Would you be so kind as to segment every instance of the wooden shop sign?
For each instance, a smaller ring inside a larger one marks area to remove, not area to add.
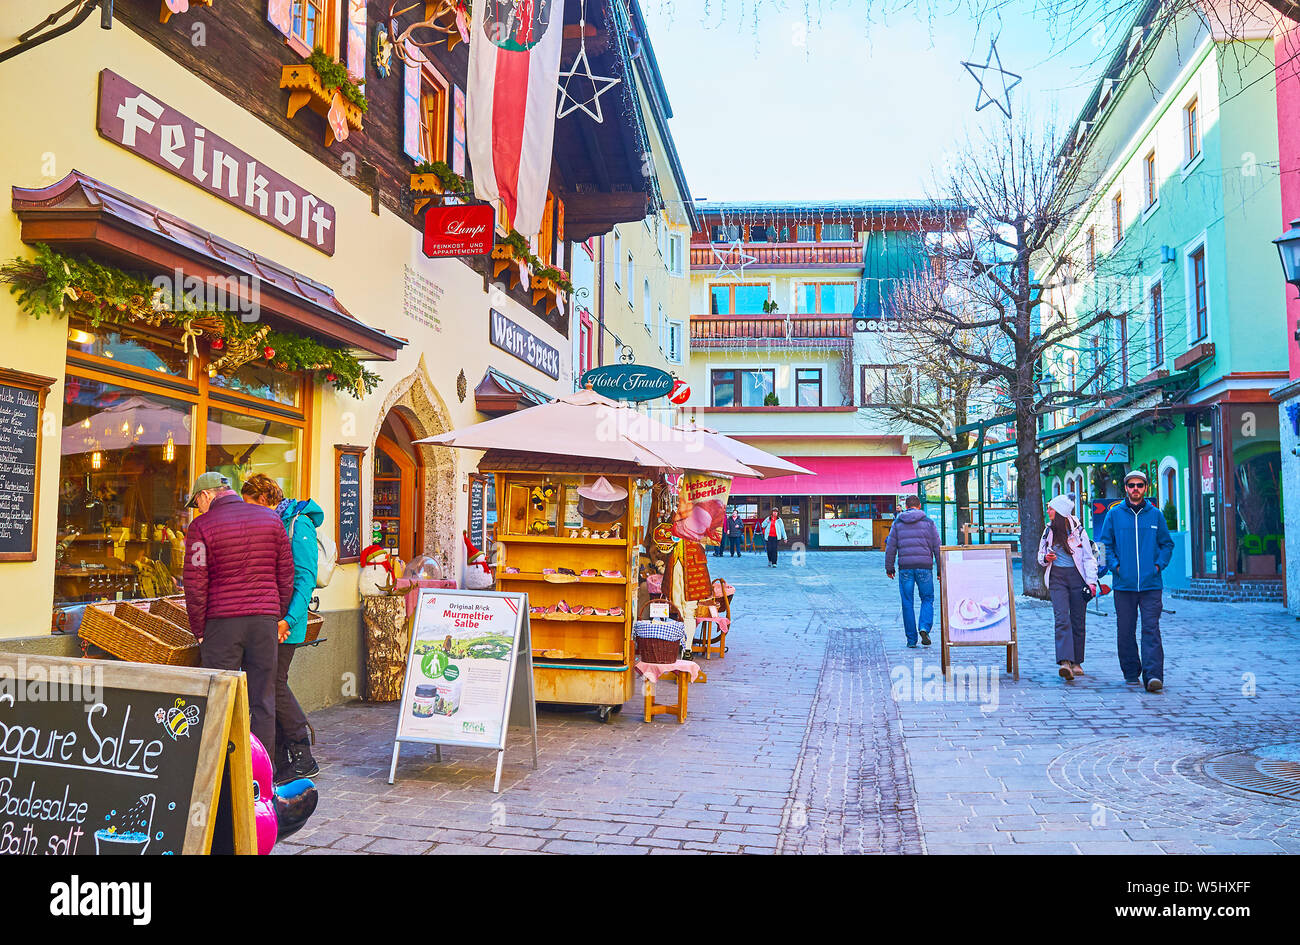
[[[544,342],[496,310],[490,310],[490,343],[536,369],[558,380],[560,369],[560,353],[556,348]]]
[[[103,137],[330,256],[335,250],[335,208],[175,109],[168,106],[109,69],[100,72],[97,130]]]

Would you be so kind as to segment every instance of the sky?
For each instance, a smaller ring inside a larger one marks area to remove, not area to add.
[[[961,62],[986,63],[994,37],[1003,68],[1023,78],[1009,93],[1013,113],[1028,113],[1035,122],[1070,124],[1093,87],[1105,56],[1129,29],[1135,0],[660,0],[640,0],[673,111],[670,125],[694,197],[718,200],[906,198],[934,193],[934,174],[957,155],[965,141],[1003,120],[995,105],[975,111],[980,86]],[[996,95],[1003,94],[999,77],[990,69],[987,82]]]

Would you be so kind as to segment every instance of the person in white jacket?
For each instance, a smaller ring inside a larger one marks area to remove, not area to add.
[[[761,521],[758,528],[765,541],[768,558],[769,567],[777,567],[777,557],[778,543],[786,540],[786,531],[777,509],[773,507],[768,518]]]
[[[1068,496],[1056,496],[1048,505],[1049,520],[1041,538],[1038,554],[1039,564],[1045,566],[1045,580],[1053,606],[1055,621],[1055,645],[1060,677],[1067,680],[1084,675],[1082,664],[1084,658],[1086,601],[1084,594],[1085,586],[1095,596],[1097,592],[1097,562],[1082,524],[1074,515],[1074,503]]]

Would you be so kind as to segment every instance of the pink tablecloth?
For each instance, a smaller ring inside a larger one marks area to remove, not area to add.
[[[688,673],[693,682],[701,670],[695,662],[687,660],[679,660],[669,664],[646,663],[638,661],[635,664],[635,668],[638,673],[652,682],[657,682],[664,674],[675,671]]]

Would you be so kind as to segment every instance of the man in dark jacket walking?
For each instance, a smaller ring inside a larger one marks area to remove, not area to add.
[[[203,668],[243,670],[247,676],[251,730],[270,752],[275,744],[275,687],[279,626],[292,601],[294,576],[292,552],[284,525],[274,510],[243,501],[220,472],[207,472],[197,478],[187,507],[199,510],[187,533],[183,576],[189,626],[199,641]]]
[[[744,530],[743,520],[738,511],[733,508],[726,521],[726,537],[732,558],[739,556],[739,549]]]
[[[1112,574],[1118,637],[1117,644],[1119,661],[1126,683],[1143,684],[1148,692],[1160,692],[1163,687],[1163,651],[1159,625],[1162,608],[1162,572],[1172,559],[1174,545],[1164,516],[1156,506],[1145,498],[1148,481],[1145,472],[1133,470],[1125,478],[1126,501],[1113,507],[1107,514],[1096,539],[1105,546],[1108,566]],[[1140,657],[1136,634],[1139,611],[1142,625]]]
[[[936,525],[921,509],[920,496],[909,496],[906,500],[906,510],[895,519],[887,537],[885,570],[888,577],[894,580],[896,559],[899,567],[899,581],[903,618],[908,647],[916,648],[918,631],[914,605],[914,589],[919,591],[921,599],[919,635],[922,645],[931,646],[929,632],[933,623],[934,600],[933,569],[938,566],[940,541]]]

